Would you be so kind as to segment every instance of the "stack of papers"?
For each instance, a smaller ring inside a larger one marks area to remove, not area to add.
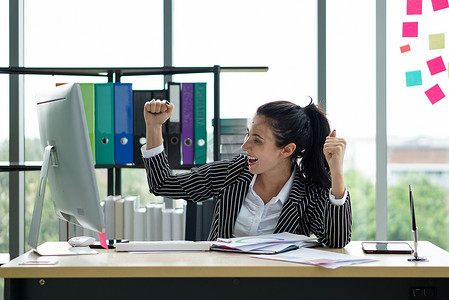
[[[374,259],[369,259],[362,257],[357,257],[345,254],[337,253],[329,251],[302,248],[290,252],[276,255],[258,255],[252,257],[267,259],[298,263],[319,266],[331,269],[337,268],[341,266],[346,266],[359,263],[363,263],[377,261]]]
[[[280,253],[300,248],[301,247],[308,247],[321,246],[321,244],[317,242],[316,238],[284,232],[284,233],[242,237],[227,239],[220,239],[212,244],[211,250],[258,254],[273,254]]]

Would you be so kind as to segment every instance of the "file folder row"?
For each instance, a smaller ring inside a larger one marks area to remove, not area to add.
[[[120,196],[109,196],[103,201],[104,207],[106,239],[126,239],[136,241],[148,241],[183,240],[185,235],[185,207],[169,209],[165,207],[165,203],[152,203],[140,208],[140,201],[138,196],[130,196],[123,198]]]
[[[153,203],[140,207],[140,196],[109,196],[102,200],[101,204],[104,211],[106,240],[122,240],[124,239],[132,241],[160,241],[181,240],[185,240],[185,228],[186,208],[185,204],[180,208],[166,208],[164,203]],[[69,238],[78,235],[84,235],[98,238],[98,234],[92,231],[73,225],[80,231],[70,234]]]
[[[113,83],[80,83],[92,151],[93,159],[97,165],[132,164],[143,166],[140,149],[146,142],[146,129],[143,111],[145,103],[153,99],[168,100],[176,106],[171,117],[164,126],[163,131],[164,146],[168,155],[171,167],[175,168],[183,165],[204,164],[207,159],[206,98],[206,83],[181,83],[169,82],[167,89],[159,90],[132,90],[132,83]]]

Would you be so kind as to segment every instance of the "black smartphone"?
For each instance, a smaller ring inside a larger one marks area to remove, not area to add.
[[[374,254],[409,254],[413,253],[413,250],[410,245],[406,242],[362,242],[362,248],[365,253]]]

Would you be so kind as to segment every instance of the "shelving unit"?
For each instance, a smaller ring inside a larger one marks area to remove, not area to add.
[[[223,67],[216,65],[211,67],[157,67],[149,68],[145,67],[137,68],[43,68],[12,67],[6,68],[0,68],[0,74],[21,75],[57,75],[80,76],[94,76],[107,77],[108,82],[120,82],[122,76],[172,75],[179,74],[213,73],[214,79],[214,95],[213,99],[214,111],[214,122],[213,126],[214,134],[214,142],[213,154],[214,160],[220,160],[220,72],[267,72],[269,67]],[[108,194],[113,195],[117,195],[121,194],[121,168],[134,168],[137,166],[131,165],[97,165],[96,168],[106,168],[108,171]],[[26,164],[10,163],[4,164],[0,164],[0,172],[27,171],[40,170],[40,164]]]

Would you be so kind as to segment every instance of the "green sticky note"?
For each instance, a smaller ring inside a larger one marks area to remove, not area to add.
[[[415,70],[417,71],[412,71],[406,72],[406,85],[407,87],[414,86],[422,85],[422,81],[421,70]]]
[[[443,33],[439,34],[430,34],[429,37],[429,50],[442,49],[446,48],[445,47],[445,34]]]

